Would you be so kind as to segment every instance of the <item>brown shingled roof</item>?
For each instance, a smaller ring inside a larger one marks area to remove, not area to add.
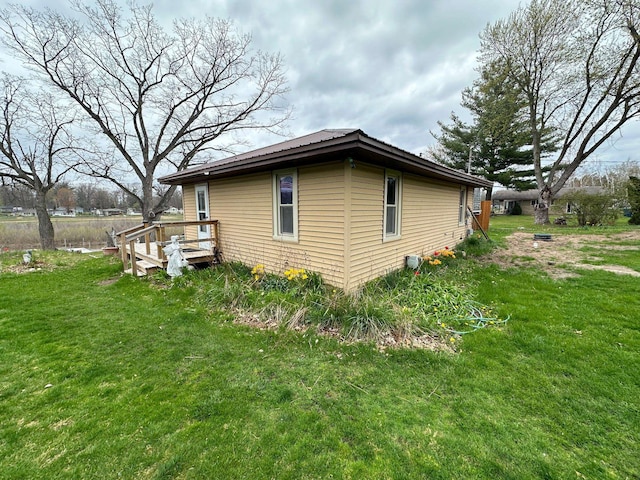
[[[363,131],[356,129],[328,129],[220,160],[205,164],[162,177],[158,181],[167,184],[186,184],[205,181],[211,178],[229,177],[243,174],[282,168],[314,164],[339,159],[350,159],[356,163],[360,161],[413,173],[424,176],[475,186],[490,186],[491,182],[429,161],[366,135]]]

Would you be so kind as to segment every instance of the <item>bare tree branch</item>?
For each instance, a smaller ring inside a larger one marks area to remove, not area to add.
[[[0,30],[4,35],[2,41],[14,54],[53,86],[67,95],[83,113],[93,131],[114,147],[114,157],[106,159],[106,155],[88,156],[82,171],[111,181],[122,188],[127,184],[115,164],[122,162],[128,172],[136,176],[142,188],[140,195],[144,219],[149,220],[162,212],[168,197],[153,201],[153,185],[156,172],[169,166],[185,170],[202,151],[221,148],[220,139],[247,129],[280,130],[288,118],[290,110],[282,107],[281,99],[287,90],[281,56],[251,51],[251,37],[238,32],[230,21],[210,18],[195,20],[176,20],[170,34],[159,25],[150,6],[131,4],[125,12],[112,0],[97,0],[92,6],[80,0],[71,0],[79,21],[47,9],[39,11],[15,4],[0,12]],[[273,112],[271,119],[263,114]]]
[[[538,187],[550,196],[540,200],[540,214],[535,221],[548,222],[548,207],[551,197],[557,193],[581,164],[627,123],[640,116],[640,37],[637,30],[640,23],[640,8],[636,0],[532,0],[528,5],[520,7],[507,19],[487,27],[482,36],[482,62],[499,59],[511,66],[511,75],[528,97],[529,117]],[[540,131],[545,125],[563,133],[562,145],[548,172],[544,173],[540,147]]]
[[[5,74],[0,80],[0,161],[0,177],[22,185],[33,191],[35,195],[41,245],[43,249],[55,249],[54,230],[47,210],[46,199],[47,193],[63,180],[66,175],[78,165],[78,156],[74,147],[75,143],[71,130],[74,119],[72,113],[58,105],[51,96],[41,91],[36,96],[27,90],[25,80]]]

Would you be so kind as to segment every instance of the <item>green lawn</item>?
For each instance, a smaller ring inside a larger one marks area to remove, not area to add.
[[[370,344],[344,344],[314,333],[262,330],[232,323],[229,314],[212,308],[206,298],[231,285],[205,287],[198,276],[176,283],[119,276],[120,265],[112,257],[55,254],[45,260],[57,268],[25,273],[0,272],[0,478],[144,478],[323,479],[498,478],[521,479],[555,478],[640,479],[640,279],[587,270],[579,277],[556,282],[533,270],[502,270],[472,259],[440,270],[441,280],[461,284],[508,322],[502,328],[488,328],[463,336],[457,354],[404,349],[380,351]],[[492,219],[492,234],[499,241],[520,225],[537,232],[529,217]],[[637,265],[638,250],[618,252],[625,264]],[[18,253],[0,255],[4,267],[19,263]]]

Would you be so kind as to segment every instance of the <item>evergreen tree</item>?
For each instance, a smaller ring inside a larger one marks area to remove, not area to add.
[[[631,218],[629,219],[629,223],[635,225],[640,225],[640,178],[634,176],[630,176],[628,186],[627,185],[628,193],[628,198],[631,209]]]
[[[534,215],[536,224],[549,223],[549,209],[554,197],[582,164],[610,139],[620,134],[623,126],[640,116],[640,5],[638,0],[531,0],[521,6],[508,17],[487,26],[481,35],[480,63],[484,66],[503,64],[508,73],[509,83],[513,83],[526,101],[525,109],[533,153],[533,163],[539,196]],[[553,159],[544,162],[544,134],[550,127],[559,135],[558,150]]]
[[[470,125],[463,123],[456,114],[452,113],[450,125],[438,121],[441,133],[434,135],[438,142],[438,148],[431,151],[431,156],[437,161],[453,168],[464,170],[491,180],[508,188],[523,190],[535,187],[531,139],[524,112],[526,103],[516,85],[510,81],[505,68],[498,64],[490,64],[480,71],[480,77],[471,87],[464,90],[461,105],[470,111],[473,121]],[[546,131],[544,149],[548,152],[555,150],[554,138]]]

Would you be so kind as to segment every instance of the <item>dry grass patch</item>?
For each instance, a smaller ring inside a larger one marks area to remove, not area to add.
[[[485,257],[492,262],[504,267],[534,267],[545,272],[551,277],[557,279],[575,277],[579,275],[573,269],[595,269],[609,271],[614,273],[640,276],[640,272],[624,266],[616,265],[594,265],[586,262],[603,261],[609,252],[640,250],[640,230],[635,230],[607,235],[577,235],[553,234],[551,241],[534,240],[533,233],[517,232],[506,237],[507,247],[498,249]],[[585,251],[585,246],[598,250],[598,255]],[[637,241],[637,245],[632,244]]]
[[[269,330],[274,331],[283,328],[302,333],[312,330],[315,335],[331,338],[347,345],[353,345],[363,341],[359,338],[349,338],[341,329],[323,324],[319,325],[312,325],[304,321],[305,308],[301,308],[289,317],[286,312],[280,311],[281,315],[270,316],[254,312],[238,310],[234,314],[233,323],[258,329],[262,331]],[[410,328],[399,326],[394,327],[373,337],[371,341],[375,344],[377,350],[383,352],[389,349],[407,348],[452,353],[456,352],[456,344],[438,334],[414,331]]]

